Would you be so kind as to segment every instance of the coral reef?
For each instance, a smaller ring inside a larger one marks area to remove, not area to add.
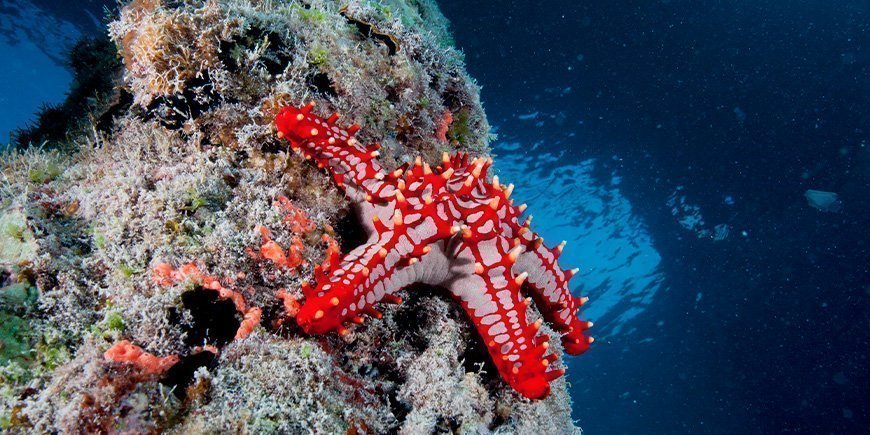
[[[302,315],[303,283],[338,266],[339,258],[366,242],[357,207],[334,184],[330,175],[298,157],[277,137],[274,122],[280,108],[315,101],[324,111],[344,113],[349,124],[360,123],[359,141],[381,144],[379,163],[389,171],[420,158],[435,163],[443,152],[464,152],[485,160],[490,133],[474,81],[465,72],[461,54],[452,47],[446,21],[431,0],[351,1],[132,0],[109,25],[109,34],[120,55],[123,73],[115,76],[117,62],[98,62],[94,77],[117,77],[111,95],[99,95],[63,134],[31,136],[59,141],[49,149],[37,143],[4,153],[0,159],[0,429],[12,432],[275,432],[420,433],[437,431],[575,433],[564,379],[551,382],[549,396],[542,400],[526,400],[503,381],[463,308],[438,289],[410,288],[405,303],[384,308],[382,318],[354,328],[350,335],[309,335],[287,316]],[[549,351],[561,355],[563,345],[554,341]],[[545,323],[542,334],[556,333]]]
[[[368,241],[345,256],[340,264],[315,270],[316,288],[304,287],[307,299],[295,319],[308,334],[337,331],[342,335],[349,334],[346,324],[363,322],[362,314],[381,317],[374,305],[383,302],[402,302],[395,294],[415,282],[446,288],[462,305],[486,343],[502,377],[524,396],[538,400],[549,395],[549,382],[563,374],[561,369],[546,370],[559,357],[547,353],[550,336],[537,334],[542,322],[528,323],[526,311],[533,298],[524,299],[520,288],[525,284],[546,320],[565,333],[561,343],[570,354],[585,352],[592,339],[582,334],[592,323],[578,321],[577,313],[584,300],[572,296],[566,281],[578,271],[561,271],[556,260],[565,243],[552,250],[529,228],[531,217],[522,225],[518,220],[526,205],[514,207],[510,198],[514,185],[502,186],[496,176],[491,183],[486,178],[492,159],[475,158],[469,162],[467,154],[450,157],[445,151],[440,165],[433,169],[419,158],[387,175],[377,160],[379,146],[364,147],[354,138],[358,125],[345,129],[337,125],[338,113],[325,120],[313,114],[314,103],[301,108],[284,108],[277,115],[278,136],[289,139],[292,149],[330,171],[337,183],[344,187],[366,229]]]

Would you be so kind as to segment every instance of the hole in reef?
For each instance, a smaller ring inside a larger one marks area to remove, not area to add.
[[[288,150],[288,146],[280,140],[267,140],[262,143],[260,147],[260,151],[267,154],[276,154],[280,152],[285,152]]]
[[[304,334],[303,330],[298,325],[294,318],[286,316],[285,308],[281,302],[277,300],[262,307],[261,325],[270,332],[277,334],[283,337],[289,337]]]
[[[225,345],[234,339],[236,332],[240,325],[235,306],[231,300],[218,300],[218,292],[197,287],[196,289],[183,293],[181,297],[184,309],[188,310],[192,318],[192,323],[181,322],[181,316],[176,312],[170,313],[170,320],[174,323],[180,323],[182,331],[186,333],[184,341],[189,346],[203,345],[205,343],[221,346]]]
[[[401,100],[400,89],[396,86],[386,86],[385,89],[387,95],[385,99],[389,102],[393,103],[397,103]]]
[[[95,123],[95,127],[100,131],[107,133],[111,132],[115,124],[115,119],[120,117],[129,110],[135,100],[133,94],[120,88],[113,96],[109,105],[102,114],[100,114]]]
[[[398,397],[399,388],[397,388],[388,393],[389,400],[390,406],[390,410],[396,419],[400,427],[403,424],[407,416],[411,412],[411,407],[407,404],[401,401]]]
[[[146,119],[156,118],[164,127],[171,129],[180,129],[188,119],[195,119],[218,104],[221,97],[215,90],[207,74],[187,81],[183,92],[168,96],[155,98],[147,108]]]
[[[12,275],[11,271],[4,269],[0,269],[0,287],[5,287],[8,285],[12,284],[11,277],[12,279]]]
[[[498,427],[502,426],[507,422],[507,418],[499,412],[495,412],[493,419],[488,428],[491,431],[495,431]]]
[[[453,434],[458,433],[460,426],[460,422],[454,417],[439,416],[436,422],[436,425],[434,429],[434,433],[449,433]]]
[[[362,245],[367,241],[368,237],[364,228],[361,223],[361,219],[355,206],[350,206],[339,219],[335,228],[336,233],[340,242],[340,246],[342,254],[346,254],[358,247]]]
[[[205,367],[210,371],[216,368],[218,364],[218,356],[210,351],[204,351],[187,356],[183,358],[169,369],[164,377],[161,381],[162,384],[173,388],[173,392],[178,399],[185,400],[187,393],[187,387],[193,383],[195,372],[201,367]]]
[[[325,73],[320,72],[312,75],[308,78],[308,82],[312,88],[322,95],[332,97],[336,97],[337,93],[329,76]]]
[[[221,41],[218,57],[230,73],[239,73],[246,62],[247,56],[246,52],[256,51],[260,53],[259,61],[272,76],[282,73],[286,65],[290,63],[292,57],[287,54],[287,48],[281,36],[277,33],[254,26],[244,33],[233,38],[229,41]],[[264,44],[268,44],[265,50],[258,49]]]

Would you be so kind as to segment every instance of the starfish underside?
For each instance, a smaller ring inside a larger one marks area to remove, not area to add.
[[[359,127],[342,128],[336,124],[338,113],[324,119],[312,114],[313,103],[302,108],[286,107],[276,117],[278,136],[289,140],[291,148],[328,170],[349,196],[368,236],[367,242],[331,264],[335,267],[315,269],[316,287],[302,286],[307,299],[295,318],[306,333],[321,334],[333,331],[346,335],[349,323],[363,323],[363,314],[380,318],[375,304],[402,302],[395,294],[413,282],[446,288],[460,303],[479,332],[502,378],[524,397],[539,399],[549,395],[549,382],[564,374],[564,370],[548,367],[558,356],[548,352],[549,336],[539,332],[542,320],[530,324],[526,309],[533,301],[545,320],[561,335],[564,351],[575,355],[584,352],[593,338],[583,335],[592,323],[579,320],[576,313],[586,298],[572,297],[567,282],[577,270],[563,271],[556,261],[565,243],[551,249],[529,228],[531,217],[522,224],[519,219],[526,206],[513,207],[510,197],[513,187],[500,184],[496,176],[490,183],[486,175],[492,159],[477,158],[469,160],[468,155],[443,156],[440,166],[433,168],[418,159],[387,174],[377,161],[379,145],[363,146],[353,137]]]

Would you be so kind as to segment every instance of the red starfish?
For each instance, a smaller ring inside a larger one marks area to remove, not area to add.
[[[503,379],[525,397],[539,399],[549,395],[549,382],[565,373],[548,367],[558,356],[548,353],[549,336],[538,332],[543,320],[529,324],[525,308],[534,300],[545,320],[561,333],[564,349],[570,354],[581,354],[593,340],[582,333],[592,324],[578,319],[577,310],[587,299],[572,297],[566,281],[578,270],[564,271],[556,264],[565,242],[550,250],[529,227],[531,216],[522,225],[518,219],[526,205],[515,207],[509,198],[514,187],[501,185],[496,176],[491,183],[485,178],[492,159],[475,158],[469,161],[467,155],[444,156],[440,166],[432,168],[418,157],[413,165],[406,165],[386,174],[377,161],[379,145],[364,147],[354,137],[360,126],[345,129],[336,125],[338,113],[325,120],[312,114],[313,102],[302,108],[284,107],[276,117],[278,136],[289,140],[292,148],[330,172],[352,201],[368,235],[368,242],[343,257],[336,267],[315,269],[316,289],[303,284],[306,300],[296,318],[299,325],[310,335],[336,331],[344,336],[348,323],[363,323],[363,314],[379,318],[375,305],[382,302],[401,303],[395,293],[415,282],[446,288],[459,301],[475,325]],[[524,298],[522,291],[527,291],[531,297]]]

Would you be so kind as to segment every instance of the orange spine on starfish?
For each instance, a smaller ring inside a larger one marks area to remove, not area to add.
[[[364,316],[379,318],[378,303],[402,303],[396,293],[414,282],[446,287],[472,320],[504,380],[525,397],[540,398],[549,395],[549,382],[563,374],[563,370],[550,367],[557,357],[549,351],[549,337],[540,333],[541,321],[529,323],[526,309],[533,300],[545,320],[561,333],[563,346],[570,355],[584,352],[592,340],[583,333],[591,324],[576,317],[582,300],[571,295],[568,280],[575,272],[562,270],[556,261],[563,245],[550,250],[530,228],[530,218],[520,221],[526,205],[514,206],[510,198],[514,186],[500,184],[496,176],[488,182],[487,172],[493,161],[482,158],[469,159],[468,154],[445,155],[435,168],[419,159],[386,174],[377,161],[377,146],[365,147],[354,138],[357,125],[346,129],[336,125],[337,114],[325,120],[312,113],[313,103],[302,108],[286,107],[275,118],[279,137],[289,140],[291,148],[330,172],[358,208],[368,235],[367,242],[328,267],[315,268],[316,287],[302,286],[306,301],[297,312],[296,321],[307,333],[318,334],[335,331],[342,335],[348,334],[352,325],[364,322]]]

